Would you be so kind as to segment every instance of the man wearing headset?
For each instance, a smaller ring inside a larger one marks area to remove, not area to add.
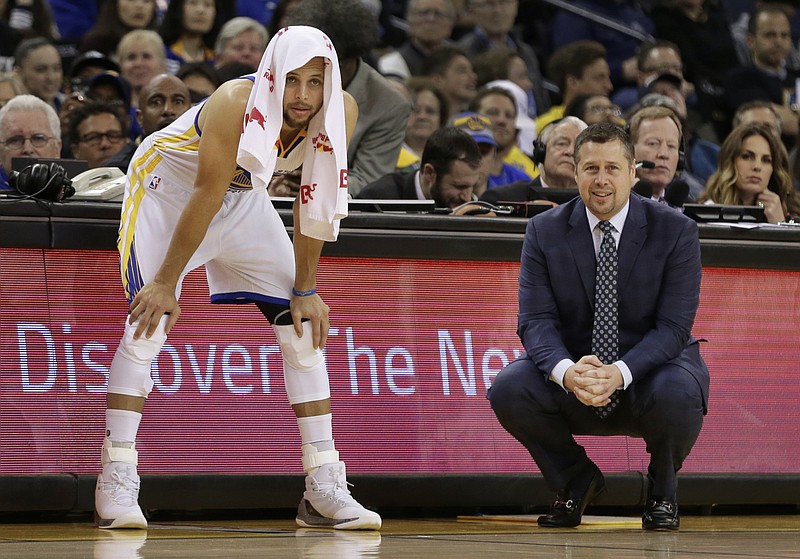
[[[585,122],[573,115],[558,120],[546,126],[535,143],[533,158],[539,169],[539,176],[532,180],[520,181],[488,190],[481,195],[480,200],[495,204],[502,201],[529,201],[543,198],[540,188],[551,188],[556,191],[565,188],[577,188],[573,153],[576,137],[588,126]]]
[[[30,95],[18,95],[10,100],[0,111],[0,191],[13,189],[8,180],[11,170],[12,157],[30,157],[56,159],[60,157],[61,145],[59,117],[52,107],[37,97]]]
[[[629,132],[634,148],[636,162],[650,161],[654,164],[651,169],[641,165],[637,170],[637,177],[642,181],[647,181],[652,187],[652,198],[657,201],[664,202],[664,196],[668,185],[672,182],[679,170],[679,162],[683,153],[681,123],[677,115],[671,110],[665,107],[652,106],[641,109],[632,115],[629,122]]]

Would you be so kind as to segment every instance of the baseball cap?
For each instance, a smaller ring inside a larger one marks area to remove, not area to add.
[[[497,147],[498,145],[494,139],[492,133],[492,124],[488,117],[476,112],[462,112],[453,117],[450,122],[450,125],[465,131],[479,144],[488,144]]]
[[[85,68],[92,67],[97,67],[107,71],[121,72],[118,64],[98,51],[92,50],[83,53],[75,58],[70,68],[69,77],[77,77]]]
[[[645,81],[644,85],[647,91],[650,92],[655,84],[659,82],[666,82],[671,84],[677,88],[680,89],[682,85],[682,79],[678,76],[674,74],[668,73],[663,73],[650,78]]]
[[[130,107],[132,91],[130,84],[116,72],[112,71],[108,71],[95,75],[89,82],[89,92],[91,93],[92,88],[101,85],[111,85],[116,89],[126,106]]]

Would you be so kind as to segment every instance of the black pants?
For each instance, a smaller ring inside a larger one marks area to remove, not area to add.
[[[551,489],[557,491],[569,488],[578,495],[585,491],[595,467],[572,435],[627,435],[644,439],[650,458],[648,473],[651,478],[651,496],[677,501],[677,473],[694,445],[702,426],[704,407],[700,386],[693,376],[682,367],[669,363],[651,372],[644,378],[634,382],[620,394],[621,402],[611,417],[602,419],[590,408],[555,383],[547,380],[530,359],[523,357],[504,368],[495,379],[488,394],[493,409],[502,426],[528,449]]]

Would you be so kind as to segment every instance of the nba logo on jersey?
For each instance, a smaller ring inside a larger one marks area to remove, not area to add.
[[[148,188],[152,190],[156,190],[160,184],[161,180],[161,178],[156,176],[153,176],[148,186]]]

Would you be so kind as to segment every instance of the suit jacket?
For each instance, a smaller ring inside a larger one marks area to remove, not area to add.
[[[418,198],[416,190],[415,179],[417,171],[409,172],[397,172],[388,174],[373,182],[365,186],[355,197],[358,199],[377,199],[400,200],[417,200]]]
[[[542,187],[541,177],[537,177],[536,179],[519,181],[504,185],[488,189],[480,196],[480,200],[495,204],[501,201],[518,202],[530,201],[537,197],[532,197],[533,191],[529,190],[529,187]]]
[[[701,387],[707,405],[709,377],[706,365],[693,345],[698,343],[690,334],[699,302],[701,275],[700,246],[696,222],[673,209],[631,194],[629,211],[618,246],[618,291],[619,357],[629,366],[634,383],[653,370],[669,362],[679,365],[693,375]],[[591,336],[594,313],[596,256],[583,200],[578,198],[534,217],[528,222],[522,253],[519,286],[519,312],[518,333],[529,357],[543,374],[548,375],[562,359],[576,360],[591,353]]]
[[[359,111],[356,127],[348,146],[348,190],[353,197],[366,185],[395,170],[399,152],[404,139],[407,122],[410,112],[410,103],[375,70],[363,61],[359,61],[359,66],[355,75],[345,90],[353,96],[358,105]]]

